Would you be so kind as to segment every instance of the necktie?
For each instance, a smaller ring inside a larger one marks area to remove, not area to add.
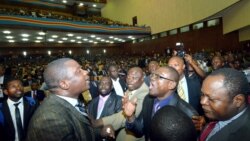
[[[15,108],[15,112],[16,122],[18,134],[19,140],[20,141],[22,140],[24,134],[23,133],[23,129],[22,122],[19,109],[18,106],[20,103],[21,102],[17,103],[14,104]]]
[[[186,97],[184,93],[184,90],[182,85],[182,81],[180,81],[178,85],[177,91],[179,96],[185,101],[186,101]]]
[[[78,101],[78,104],[76,106],[79,110],[81,113],[82,114],[85,116],[88,116],[87,111],[85,108],[85,107],[82,102]]]
[[[213,121],[215,122],[210,122],[206,127],[201,134],[200,139],[199,141],[205,141],[208,136],[214,128],[217,122],[218,121]]]

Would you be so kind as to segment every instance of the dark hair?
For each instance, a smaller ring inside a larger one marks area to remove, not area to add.
[[[192,121],[187,115],[177,108],[172,106],[166,106],[157,111],[153,118],[151,123],[150,140],[153,141],[196,141],[196,131],[194,125]]]
[[[8,88],[8,84],[13,81],[17,80],[21,82],[21,83],[23,82],[19,79],[15,77],[11,77],[7,79],[5,84],[3,86],[4,89],[7,89]]]
[[[224,77],[224,86],[227,90],[231,97],[233,97],[239,94],[244,94],[245,96],[249,95],[250,90],[247,78],[246,77],[243,72],[241,72],[237,70],[230,68],[221,68],[211,73],[210,76],[213,76],[220,75]]]
[[[48,88],[48,89],[57,88],[59,85],[60,80],[64,79],[68,77],[68,70],[65,64],[65,62],[72,60],[74,59],[68,58],[63,58],[55,60],[48,64],[43,74],[44,76],[44,81],[46,84]]]

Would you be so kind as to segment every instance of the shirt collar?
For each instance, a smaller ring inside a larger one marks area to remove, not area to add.
[[[161,108],[167,105],[169,105],[169,104],[173,97],[173,92],[172,94],[165,98],[166,99],[160,100],[156,98],[154,101],[154,105],[159,102],[159,107]]]
[[[9,98],[7,100],[8,105],[14,105],[16,103],[20,103],[21,106],[23,103],[23,97],[21,98],[16,102],[12,100]]]
[[[63,96],[55,95],[65,100],[71,104],[72,106],[76,106],[78,104],[78,100],[74,98]]]

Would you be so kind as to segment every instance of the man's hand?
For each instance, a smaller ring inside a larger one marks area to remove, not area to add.
[[[115,131],[112,126],[113,125],[109,125],[105,126],[102,128],[100,133],[101,137],[111,139],[115,139]]]
[[[206,123],[204,116],[193,116],[192,119],[193,122],[197,131],[201,131],[205,125]]]
[[[135,98],[131,100],[129,100],[129,98],[128,94],[125,94],[125,95],[122,100],[123,107],[122,105],[123,111],[124,113],[127,118],[129,118],[133,117],[135,112],[137,100],[137,98]]]

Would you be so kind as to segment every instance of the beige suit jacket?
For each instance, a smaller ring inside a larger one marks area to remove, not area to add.
[[[121,129],[117,136],[116,141],[144,141],[144,137],[139,138],[135,137],[135,135],[131,132],[125,129],[125,126],[126,118],[123,114],[123,111],[121,111],[117,113],[110,116],[109,116],[102,118],[104,125],[109,125],[111,124],[114,128],[116,130]],[[137,104],[135,114],[136,118],[139,115],[142,109],[143,101],[145,97],[149,92],[149,90],[148,86],[144,83],[138,89],[134,91],[132,96],[131,99],[136,98],[137,98]]]

